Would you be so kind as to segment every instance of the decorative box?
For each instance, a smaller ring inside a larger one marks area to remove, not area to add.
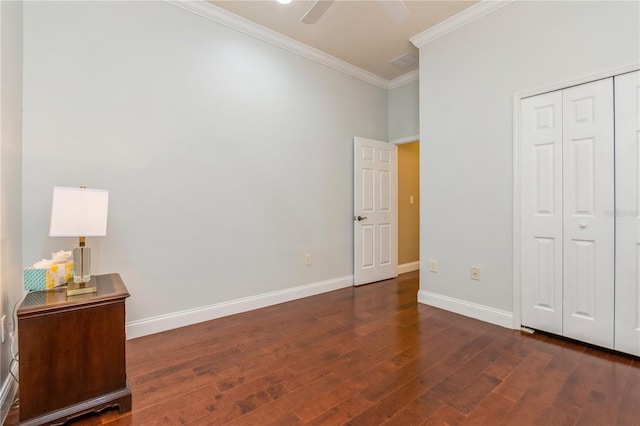
[[[31,267],[24,270],[24,289],[30,291],[52,289],[57,286],[63,285],[72,280],[74,264],[71,260],[63,263],[54,264],[47,268],[37,268]]]

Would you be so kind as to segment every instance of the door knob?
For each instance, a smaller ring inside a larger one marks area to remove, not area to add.
[[[358,215],[356,218],[357,221],[361,221],[367,219],[367,217],[365,217]]]

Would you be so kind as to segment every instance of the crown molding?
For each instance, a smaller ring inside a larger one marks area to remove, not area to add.
[[[483,0],[471,7],[424,31],[410,38],[410,40],[416,47],[420,48],[433,41],[438,39],[471,23],[481,18],[498,10],[507,5],[512,3],[517,0]]]
[[[167,3],[198,15],[243,33],[287,50],[356,78],[385,89],[389,91],[390,85],[389,81],[370,72],[288,37],[216,6],[204,0],[163,0]]]
[[[388,88],[391,90],[412,82],[419,79],[419,69],[415,69],[389,81]]]

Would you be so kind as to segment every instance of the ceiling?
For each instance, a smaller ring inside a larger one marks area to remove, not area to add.
[[[438,1],[426,0],[405,0],[404,3],[411,13],[403,23],[395,23],[377,0],[336,0],[314,25],[302,23],[301,19],[315,2],[307,0],[294,0],[289,4],[281,4],[273,0],[208,0],[212,4],[335,57],[387,80],[391,80],[418,68],[417,64],[402,69],[389,62],[408,53],[418,56],[418,49],[408,40],[412,37],[477,3],[477,1],[443,0]]]

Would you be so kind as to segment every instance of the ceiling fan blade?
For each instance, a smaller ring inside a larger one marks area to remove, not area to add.
[[[379,0],[380,5],[391,18],[394,23],[401,23],[407,20],[411,13],[407,7],[402,0]]]
[[[317,0],[311,7],[303,17],[301,21],[306,24],[313,24],[317,22],[320,18],[328,9],[335,0]]]

